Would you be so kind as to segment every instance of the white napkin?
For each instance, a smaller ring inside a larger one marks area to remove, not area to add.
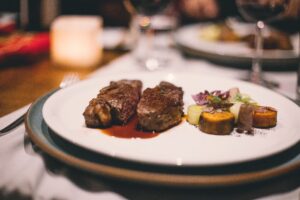
[[[267,197],[259,198],[256,200],[299,200],[300,198],[300,188],[297,189],[293,191],[281,194],[271,195]]]
[[[99,192],[88,192],[80,188],[63,176],[53,175],[47,172],[45,168],[44,163],[40,156],[32,151],[24,149],[24,138],[26,133],[24,123],[8,134],[0,138],[0,188],[3,190],[4,194],[8,194],[12,192],[18,192],[25,197],[30,197],[31,195],[33,199],[41,200],[60,199],[68,200],[75,199],[90,199],[88,200],[99,199],[124,200],[125,198],[115,193],[110,191],[107,187],[103,187],[103,191]],[[12,121],[25,112],[29,108],[26,106],[10,114],[0,118],[0,128],[1,128]]]

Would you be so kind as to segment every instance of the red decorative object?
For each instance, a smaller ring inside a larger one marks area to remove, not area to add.
[[[12,35],[8,37],[2,42],[0,42],[0,62],[1,64],[12,61],[15,63],[19,61],[32,61],[37,57],[41,55],[45,54],[49,52],[50,41],[49,40],[49,34],[47,33],[40,33],[32,34],[28,33],[24,34],[18,33]]]

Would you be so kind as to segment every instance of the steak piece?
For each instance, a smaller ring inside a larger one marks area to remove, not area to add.
[[[140,102],[138,103],[137,112],[138,120],[139,124],[143,130],[150,131],[160,132],[169,128],[181,122],[183,114],[183,91],[181,87],[177,87],[169,82],[161,82],[159,85],[153,88],[147,88],[143,93]]]
[[[136,112],[136,108],[140,98],[142,86],[142,82],[138,80],[121,80],[114,82],[115,81],[110,82],[110,85],[101,89],[97,97],[91,100],[83,113],[87,127],[107,127],[113,124],[126,124],[129,120]]]

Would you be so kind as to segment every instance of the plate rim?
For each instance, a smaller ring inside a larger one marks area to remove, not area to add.
[[[221,162],[215,162],[210,161],[207,163],[195,164],[197,163],[186,163],[181,166],[190,167],[213,166],[220,166],[230,164],[235,164],[252,161],[259,159],[267,158],[267,157],[278,154],[288,149],[296,144],[300,141],[300,138],[299,138],[293,142],[289,142],[289,145],[285,145],[279,149],[275,151],[269,152],[262,155],[251,155],[250,158],[246,158]],[[73,139],[73,137],[70,139],[68,135],[62,134],[55,131],[56,129],[47,124],[47,120],[45,120],[47,126],[51,128],[57,134],[66,140],[77,146],[90,150],[103,155],[111,156],[112,155],[105,150],[96,149],[86,145],[85,143],[81,143]],[[174,166],[177,164],[170,161],[165,162],[161,162],[153,160],[140,160],[140,158],[130,157],[126,157],[125,158],[123,154],[119,155],[117,154],[112,157],[120,159],[132,161],[138,163],[151,164],[163,166]],[[223,78],[224,82],[225,81],[233,82],[231,81],[238,82],[235,84],[242,83],[246,86],[257,87],[261,89],[261,90],[265,90],[276,95],[286,99],[286,97],[275,92],[262,87],[257,85],[254,85],[248,82],[240,80],[229,78]],[[88,79],[81,82],[87,86],[89,82],[92,83],[97,82],[103,79],[97,78],[93,79]],[[143,72],[138,72],[130,75],[130,77],[139,77],[142,75],[151,76],[147,73]],[[159,73],[161,77],[166,77],[170,74],[166,72],[167,73],[162,73],[164,74]],[[206,78],[211,79],[216,79],[212,76],[206,76]],[[190,73],[184,73],[183,76],[190,75]],[[44,113],[44,105],[42,112]],[[123,75],[121,72],[120,76]],[[124,76],[127,78],[129,76]],[[106,80],[109,82],[109,79]],[[289,102],[292,103],[294,102]]]
[[[25,127],[29,136],[36,145],[51,156],[70,166],[93,173],[98,175],[115,179],[137,182],[138,183],[143,183],[152,185],[156,185],[191,188],[200,187],[227,186],[232,186],[261,181],[280,176],[294,171],[300,168],[300,162],[299,160],[292,162],[286,161],[290,163],[284,166],[265,169],[259,171],[240,173],[241,174],[215,175],[196,175],[176,174],[158,173],[146,171],[140,171],[122,168],[121,166],[110,166],[81,159],[47,144],[39,134],[35,132],[32,126],[32,116],[35,110],[41,111],[42,106],[47,98],[57,91],[57,89],[46,94],[38,99],[32,104],[27,112],[25,120]]]

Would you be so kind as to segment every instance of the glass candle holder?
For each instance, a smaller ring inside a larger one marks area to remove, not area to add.
[[[101,17],[93,16],[60,16],[54,20],[51,26],[51,59],[54,65],[57,66],[67,68],[90,68],[99,65],[101,61],[103,48],[100,40],[101,36],[103,22]]]

